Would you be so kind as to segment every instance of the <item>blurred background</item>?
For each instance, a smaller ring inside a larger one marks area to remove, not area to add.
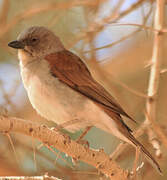
[[[127,118],[125,121],[133,130],[138,129],[144,120],[145,105],[150,71],[150,61],[152,56],[153,38],[153,31],[144,29],[140,26],[134,24],[139,24],[146,26],[153,27],[155,8],[155,0],[53,0],[0,0],[0,110],[1,114],[6,114],[45,124],[51,127],[56,125],[42,118],[33,110],[23,86],[20,75],[19,68],[19,62],[17,56],[17,51],[12,49],[7,46],[8,42],[15,40],[20,32],[30,26],[45,26],[55,32],[61,39],[66,47],[82,58],[82,59],[88,66],[96,80],[102,84],[119,102],[122,106],[138,123],[137,125],[132,124]],[[11,139],[14,146],[13,150],[9,136],[0,134],[0,176],[7,175],[9,176],[14,175],[18,176],[23,175],[29,176],[36,175],[42,175],[47,172],[52,175],[61,179],[77,180],[86,179],[108,179],[99,174],[96,169],[84,163],[80,162],[74,165],[69,157],[55,149],[53,153],[47,147],[41,146],[41,143],[21,134],[11,134]],[[165,50],[167,46],[166,40],[164,40],[163,51],[164,56],[162,66],[162,72],[160,78],[158,97],[157,114],[157,121],[164,132],[167,136],[167,123],[166,116],[167,100],[166,96],[167,88],[167,79],[166,70],[167,66],[166,59],[167,53]],[[104,148],[105,152],[109,154],[115,150],[120,141],[116,138],[96,128],[92,128],[88,133],[85,138],[89,143],[91,148],[97,149]],[[140,170],[139,175],[140,179],[164,180],[167,179],[167,149],[159,141],[161,154],[156,157],[165,175],[161,177],[146,161],[144,167]],[[115,158],[120,166],[129,170],[132,169],[135,152],[134,147],[128,146]],[[156,153],[149,141],[147,131],[143,131],[138,138],[155,157]],[[73,139],[77,139],[82,132],[81,131],[74,134],[69,134]]]

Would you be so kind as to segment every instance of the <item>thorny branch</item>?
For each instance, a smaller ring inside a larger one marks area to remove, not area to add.
[[[150,141],[155,149],[158,151],[156,153],[158,157],[161,154],[159,141],[158,140],[155,136],[155,132],[163,143],[164,139],[162,135],[161,137],[162,132],[160,133],[157,132],[159,127],[157,123],[156,122],[157,113],[156,114],[157,96],[159,86],[159,82],[160,76],[161,66],[163,58],[162,54],[163,40],[163,35],[165,34],[160,31],[164,28],[165,12],[165,0],[156,0],[156,8],[154,20],[154,25],[155,29],[159,30],[159,32],[154,32],[154,41],[152,55],[151,65],[151,69],[149,81],[148,90],[148,97],[149,97],[146,102],[146,110],[147,114],[146,117],[146,121],[148,124],[148,133]],[[152,130],[149,125],[152,125],[154,132],[151,132]],[[156,123],[156,127],[155,124],[155,122]],[[166,145],[166,143],[163,144]]]
[[[51,147],[54,147],[63,152],[67,154],[73,158],[78,161],[80,160],[89,164],[93,166],[113,180],[124,179],[128,178],[128,172],[122,169],[113,161],[109,157],[106,153],[102,150],[97,151],[83,146],[70,139],[70,137],[55,130],[52,130],[44,126],[39,125],[39,124],[27,121],[17,118],[9,117],[5,116],[1,116],[0,119],[0,132],[5,133],[12,133],[12,132],[24,134],[30,136],[32,136],[37,139]]]

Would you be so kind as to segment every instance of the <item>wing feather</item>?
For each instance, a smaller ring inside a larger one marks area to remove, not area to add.
[[[98,105],[98,103],[102,109],[103,107],[103,110],[107,109],[107,113],[110,109],[110,111],[117,113],[116,114],[125,116],[135,122],[122,108],[117,102],[98,82],[94,80],[85,64],[82,62],[80,58],[71,52],[66,50],[58,52],[46,56],[45,59],[48,61],[52,68],[51,67],[51,72],[53,76],[57,77],[61,81],[76,91],[77,91],[93,101]]]

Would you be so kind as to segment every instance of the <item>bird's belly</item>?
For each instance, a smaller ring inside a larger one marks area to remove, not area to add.
[[[38,77],[34,76],[29,83],[29,86],[26,86],[27,92],[28,92],[28,96],[32,105],[40,115],[47,119],[55,122],[58,124],[62,124],[69,121],[69,126],[66,127],[66,129],[73,131],[83,128],[87,126],[92,125],[92,123],[85,118],[86,114],[87,104],[89,100],[87,98],[76,92],[61,82],[56,78],[54,78],[52,82],[52,80],[39,79]]]

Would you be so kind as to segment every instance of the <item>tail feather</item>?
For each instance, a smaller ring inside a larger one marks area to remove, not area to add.
[[[128,134],[130,134],[128,138],[132,143],[133,141],[133,145],[134,144],[139,147],[140,147],[142,152],[143,152],[147,159],[156,170],[162,175],[162,172],[159,165],[155,159],[153,157],[148,151],[140,142],[136,140],[134,136],[130,133]]]

